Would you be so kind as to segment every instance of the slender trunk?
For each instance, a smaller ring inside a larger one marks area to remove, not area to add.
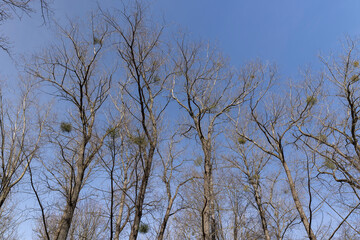
[[[235,214],[234,217],[234,231],[233,232],[234,236],[234,240],[237,240],[238,238],[238,233],[237,226],[238,228],[237,214]]]
[[[292,177],[291,172],[285,160],[284,154],[282,149],[280,145],[279,150],[280,148],[280,158],[283,167],[287,176],[291,192],[295,205],[296,208],[300,216],[302,222],[304,226],[310,240],[316,240],[316,237],[312,230],[307,217],[304,210],[299,198],[297,191],[295,187],[295,184]]]
[[[1,186],[2,190],[1,188],[0,197],[0,209],[2,209],[2,207],[4,204],[6,199],[10,192],[10,187],[6,186],[2,187],[4,186]]]
[[[140,188],[140,190],[135,202],[135,215],[133,224],[131,228],[131,232],[129,238],[129,240],[136,240],[138,234],[140,222],[142,217],[143,205],[147,186],[151,171],[153,157],[155,149],[155,147],[151,146],[147,157],[145,160],[145,167]]]
[[[170,214],[174,200],[174,198],[171,198],[168,204],[168,206],[164,217],[162,222],[158,236],[157,240],[162,240],[164,239],[164,235],[166,228],[168,220],[170,216]]]
[[[258,207],[259,214],[261,219],[262,226],[264,234],[266,240],[270,240],[270,237],[267,225],[267,219],[266,221],[265,211],[262,205],[262,201],[260,191],[259,183],[254,183],[252,184],[255,192],[254,191],[254,195],[257,207]]]
[[[238,224],[239,226],[238,219],[238,201],[239,200],[235,199],[234,208],[233,207],[234,219],[234,224],[233,239],[236,240],[238,239]]]
[[[72,191],[69,195],[69,199],[67,199],[67,203],[60,221],[59,224],[56,235],[56,240],[66,240],[69,232],[74,214],[83,182],[84,174],[84,168],[80,168],[78,171],[77,178],[76,176],[74,187]]]
[[[203,239],[208,240],[216,240],[216,226],[214,201],[213,184],[211,153],[211,149],[210,140],[202,140],[202,146],[204,154],[204,195],[205,199],[204,214],[202,215],[203,219],[202,221],[203,225]]]
[[[123,211],[125,204],[125,200],[126,194],[123,192],[121,196],[120,202],[119,213],[116,223],[115,230],[115,234],[114,238],[115,240],[119,240],[120,234],[122,230],[121,226],[121,222],[123,213]],[[125,172],[125,179],[123,187],[123,191],[127,191],[127,186],[128,184],[127,179],[127,175]]]
[[[114,180],[113,176],[115,161],[115,156],[113,156],[112,162],[112,166],[110,174],[111,182],[111,191],[110,214],[110,238],[108,239],[112,240],[113,238],[113,234],[114,232],[113,227],[114,209],[113,211],[114,205]]]

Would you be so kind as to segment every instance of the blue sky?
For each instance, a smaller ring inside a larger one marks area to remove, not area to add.
[[[231,59],[235,65],[239,65],[251,59],[258,58],[276,62],[279,66],[281,72],[288,74],[296,74],[298,67],[311,63],[317,62],[317,57],[320,50],[326,52],[339,47],[339,41],[347,34],[354,37],[360,34],[360,22],[358,16],[360,1],[335,1],[331,0],[327,1],[321,0],[312,1],[308,0],[282,0],[226,1],[204,0],[192,1],[188,0],[180,1],[158,1],[158,6],[162,7],[167,19],[187,28],[191,32],[203,39],[210,39],[218,44]]]
[[[296,0],[220,0],[154,0],[151,9],[155,16],[164,17],[171,30],[181,29],[191,33],[194,38],[205,40],[209,40],[217,45],[230,58],[233,65],[240,66],[250,60],[258,58],[278,64],[280,73],[285,77],[290,76],[296,76],[299,68],[309,64],[319,68],[317,57],[321,51],[326,54],[333,50],[340,49],[340,41],[347,35],[353,37],[360,36],[360,22],[359,17],[360,1],[356,0]],[[21,20],[14,18],[0,26],[0,33],[6,35],[12,43],[12,55],[14,62],[5,52],[0,52],[0,61],[1,67],[0,78],[16,79],[17,70],[22,67],[15,67],[15,63],[22,64],[21,56],[27,56],[35,53],[52,41],[56,41],[54,25],[43,26],[41,18],[38,14],[31,17],[23,16]],[[96,9],[98,2],[90,0],[62,0],[55,1],[52,7],[54,11],[54,17],[60,24],[65,23],[67,18],[75,20],[87,20],[90,10]],[[117,5],[119,1],[104,0],[99,2],[103,8]]]
[[[164,16],[167,24],[174,30],[178,28],[191,33],[194,37],[213,42],[228,55],[235,66],[239,66],[247,61],[257,58],[277,63],[281,73],[287,76],[297,74],[299,67],[317,63],[317,57],[320,51],[327,53],[333,49],[339,48],[339,41],[347,35],[358,36],[360,31],[360,22],[358,18],[358,12],[360,8],[360,2],[353,0],[336,1],[332,0],[318,0],[314,1],[306,0],[270,0],[228,0],[224,1],[212,0],[184,0],[180,1],[166,0],[154,0],[151,7],[155,16]],[[48,26],[42,26],[41,18],[35,15],[31,18],[24,16],[21,21],[13,19],[0,26],[0,31],[9,37],[12,42],[15,59],[19,59],[19,54],[27,54],[36,52],[54,38],[54,31]],[[97,1],[79,0],[73,1],[63,0],[54,2],[52,7],[55,13],[54,17],[60,23],[65,22],[67,18],[85,20],[91,9],[96,9]],[[5,53],[0,53],[0,61],[10,72],[14,71],[13,64]],[[104,8],[118,5],[119,1],[104,0],[100,3]]]

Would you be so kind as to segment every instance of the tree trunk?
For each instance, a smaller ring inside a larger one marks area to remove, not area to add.
[[[297,210],[300,216],[302,222],[304,226],[310,240],[316,240],[316,237],[312,230],[307,217],[300,201],[297,191],[295,187],[295,184],[292,178],[291,172],[285,160],[284,154],[281,146],[279,146],[280,152],[280,158],[281,162],[286,174],[291,191],[292,196]]]
[[[155,149],[155,147],[151,146],[149,152],[148,156],[146,157],[145,164],[144,175],[143,175],[139,193],[136,199],[135,206],[135,215],[133,224],[131,228],[131,232],[129,238],[129,240],[136,240],[138,234],[140,222],[142,217],[143,205],[147,186],[151,171],[153,157]]]
[[[255,192],[254,191],[254,195],[257,207],[258,207],[259,214],[261,219],[262,226],[264,233],[265,238],[266,240],[270,240],[270,237],[267,225],[267,219],[266,221],[265,211],[262,205],[261,194],[260,195],[259,183],[257,182],[252,184]]]
[[[116,223],[115,230],[115,234],[114,238],[115,240],[119,240],[120,234],[122,229],[121,227],[121,223],[123,212],[123,211],[125,204],[125,200],[126,194],[123,192],[121,196],[120,202],[119,213]],[[127,191],[127,187],[128,183],[126,179],[123,186],[123,191]],[[125,177],[123,178],[127,179],[127,173],[125,173]]]
[[[203,221],[202,219],[203,227],[203,239],[208,240],[216,240],[216,228],[215,211],[214,202],[213,183],[211,153],[211,146],[210,139],[208,140],[203,139],[202,144],[204,155],[204,195],[205,199],[204,214],[202,215]]]
[[[81,167],[78,171],[73,190],[72,191],[69,195],[70,199],[67,199],[67,203],[59,224],[56,235],[56,240],[66,240],[67,237],[69,232],[74,214],[83,182],[84,173],[84,169]]]
[[[233,211],[234,215],[234,223],[233,236],[234,240],[237,240],[238,238],[238,224],[239,226],[238,219],[238,202],[236,198]]]
[[[157,240],[162,240],[164,239],[164,235],[166,228],[168,220],[170,216],[170,214],[174,200],[174,198],[171,198],[168,205],[165,215],[162,222],[158,236]]]
[[[2,187],[4,186],[1,186],[2,188],[0,195],[0,209],[2,209],[2,207],[4,204],[6,199],[10,192],[10,186],[9,188],[7,184],[6,186]]]

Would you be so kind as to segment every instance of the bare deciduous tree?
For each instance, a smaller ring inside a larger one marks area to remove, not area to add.
[[[135,164],[135,187],[134,206],[135,212],[132,224],[129,239],[136,239],[143,214],[145,198],[149,180],[150,180],[153,163],[159,141],[160,131],[160,121],[164,111],[169,101],[164,95],[164,85],[168,78],[165,69],[166,58],[162,48],[160,40],[162,29],[154,29],[147,20],[143,4],[137,1],[133,5],[117,13],[122,19],[112,17],[109,13],[104,14],[107,21],[113,28],[116,43],[117,51],[125,67],[126,75],[126,80],[120,83],[122,90],[126,95],[123,99],[123,104],[135,123],[134,131],[130,133],[130,139],[138,146],[139,157]]]
[[[235,156],[232,160],[231,156],[227,156],[228,158],[227,160],[231,163],[231,167],[234,167],[240,170],[244,176],[247,184],[243,186],[245,190],[249,191],[251,189],[260,218],[263,231],[266,240],[270,240],[270,233],[268,227],[268,219],[265,204],[263,199],[263,194],[261,184],[261,180],[262,174],[261,174],[269,160],[269,157],[263,154],[257,154],[253,147],[245,146],[246,140],[240,137],[236,133],[232,150],[239,156]],[[235,235],[234,237],[236,240],[237,238]]]
[[[107,130],[109,133],[106,143],[108,155],[102,158],[103,166],[104,170],[109,177],[110,185],[109,195],[110,199],[106,202],[109,202],[109,221],[110,235],[109,239],[119,239],[122,232],[126,226],[130,222],[130,218],[134,208],[132,195],[135,184],[135,163],[139,158],[138,145],[134,143],[131,137],[131,123],[127,120],[128,118],[124,108],[119,106],[115,103],[116,107],[119,112],[121,120],[120,122],[121,127],[112,127]],[[115,120],[111,122],[117,122]]]
[[[185,207],[181,206],[176,207],[176,201],[179,196],[181,192],[181,188],[185,187],[189,181],[193,181],[196,177],[191,174],[187,174],[184,170],[186,165],[184,157],[182,157],[183,151],[178,151],[174,148],[179,144],[180,140],[176,140],[176,134],[174,134],[169,141],[168,148],[168,153],[163,158],[161,155],[162,174],[161,179],[165,186],[166,191],[165,206],[165,213],[162,218],[159,230],[157,235],[157,239],[160,240],[164,239],[167,227],[170,217],[181,211]]]
[[[49,125],[50,136],[49,140],[51,145],[60,152],[55,159],[47,159],[42,161],[43,167],[47,170],[48,186],[51,191],[60,193],[65,202],[61,209],[62,214],[58,222],[54,238],[63,240],[67,238],[79,199],[80,193],[86,182],[96,161],[96,157],[108,133],[98,127],[99,110],[107,99],[112,77],[110,73],[104,73],[99,69],[100,65],[99,61],[104,50],[104,41],[107,35],[106,29],[92,27],[90,34],[81,33],[76,25],[72,25],[69,31],[61,30],[65,38],[60,46],[55,46],[44,55],[37,58],[35,64],[31,68],[30,72],[52,90],[56,99],[64,102],[69,110],[61,113],[63,121],[55,121]]]
[[[340,56],[321,57],[321,60],[325,66],[326,70],[323,74],[326,94],[320,99],[321,105],[317,114],[312,116],[311,125],[297,125],[299,130],[305,138],[304,141],[309,148],[316,153],[316,159],[315,164],[318,172],[323,178],[328,179],[330,177],[337,182],[342,189],[339,194],[345,194],[345,192],[354,192],[353,197],[358,200],[354,202],[343,203],[350,207],[349,213],[353,214],[360,200],[358,195],[360,188],[360,164],[359,160],[360,156],[359,133],[359,112],[360,108],[359,95],[360,91],[359,78],[360,74],[358,41],[348,38],[343,44],[343,50]],[[340,216],[339,226],[335,228],[331,238],[335,235],[341,225],[347,223],[347,219],[350,215]]]
[[[12,99],[4,90],[7,88],[2,88],[0,94],[0,156],[1,160],[0,177],[0,208],[1,210],[10,193],[12,188],[17,184],[18,184],[25,174],[30,163],[37,155],[43,131],[46,118],[46,114],[42,117],[40,111],[38,111],[33,91],[36,86],[36,84],[29,80],[28,82],[24,81],[22,87],[21,85],[22,92],[18,99]]]
[[[314,83],[315,87],[299,88],[292,87],[289,95],[285,95],[280,99],[274,96],[264,99],[260,98],[251,102],[250,106],[251,120],[256,124],[263,139],[259,138],[255,139],[245,133],[240,134],[239,136],[252,143],[261,150],[272,158],[280,160],[282,166],[285,173],[294,203],[306,231],[309,239],[317,239],[312,228],[312,217],[307,216],[304,205],[301,200],[298,189],[295,182],[294,176],[294,171],[290,167],[291,156],[289,157],[285,147],[289,148],[294,147],[297,140],[294,136],[297,124],[303,124],[311,114],[311,108],[315,105],[318,92],[319,86]],[[311,201],[311,193],[308,200]],[[300,159],[295,160],[300,163]],[[313,210],[309,208],[310,213]]]
[[[173,84],[171,91],[173,99],[177,102],[186,113],[190,119],[188,123],[186,123],[189,128],[187,132],[195,131],[197,140],[199,140],[204,158],[203,164],[204,170],[203,174],[204,188],[204,203],[202,217],[202,235],[203,239],[215,239],[218,233],[217,224],[215,216],[215,199],[213,177],[213,168],[215,163],[214,154],[214,146],[216,137],[221,131],[216,128],[218,124],[231,109],[242,104],[256,88],[259,83],[254,74],[263,70],[254,65],[252,71],[247,72],[243,71],[238,76],[234,76],[227,67],[225,62],[220,53],[203,44],[194,44],[188,43],[184,38],[177,43],[178,49],[177,59],[174,59],[175,65],[175,72]]]

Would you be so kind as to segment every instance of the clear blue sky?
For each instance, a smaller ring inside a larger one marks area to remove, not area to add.
[[[356,36],[360,35],[360,21],[358,15],[360,8],[360,1],[354,0],[300,0],[227,0],[223,1],[213,0],[184,0],[180,1],[168,0],[153,0],[152,10],[155,15],[164,16],[168,24],[175,30],[177,26],[191,33],[196,37],[214,42],[228,55],[235,66],[239,65],[251,59],[258,58],[275,62],[279,65],[281,73],[288,75],[296,74],[299,66],[317,62],[317,56],[320,51],[327,52],[340,46],[339,42],[345,35]],[[13,51],[17,59],[20,54],[27,54],[36,51],[55,35],[49,28],[41,26],[41,20],[38,16],[31,18],[24,16],[21,21],[15,19],[0,26],[0,31],[8,36],[13,43]],[[83,19],[91,9],[96,9],[97,2],[89,0],[78,0],[74,1],[63,0],[55,2],[53,6],[55,17],[61,24],[67,17],[71,19]],[[0,62],[2,66],[1,76],[13,70],[12,63],[6,54],[0,52]],[[105,0],[100,2],[103,7],[117,5],[119,1]]]
[[[360,0],[229,0],[154,0],[151,8],[154,15],[164,16],[171,29],[181,28],[191,33],[194,37],[215,42],[231,60],[235,66],[239,66],[249,60],[257,58],[277,63],[282,76],[292,76],[297,74],[299,67],[309,64],[317,66],[317,57],[320,51],[326,53],[340,48],[340,41],[346,35],[355,37],[360,35],[360,21],[359,16]],[[16,18],[7,22],[0,26],[0,33],[6,35],[12,43],[12,56],[19,64],[23,63],[20,56],[36,53],[49,42],[54,41],[54,30],[50,30],[53,26],[43,26],[41,18],[37,14],[31,17],[25,16],[20,20]],[[54,17],[60,24],[65,23],[67,18],[71,19],[87,20],[90,10],[96,9],[98,2],[90,0],[55,0],[52,7],[55,13]],[[4,52],[0,52],[0,61],[1,67],[0,78],[15,79],[17,74],[14,61]],[[102,7],[115,6],[120,2],[113,0],[98,1]],[[27,232],[29,239],[32,233]]]
[[[264,60],[275,61],[280,67],[280,71],[287,74],[296,74],[298,67],[311,63],[316,62],[319,51],[327,52],[340,46],[339,42],[345,35],[356,36],[360,34],[360,21],[359,17],[360,1],[350,0],[337,1],[333,0],[256,0],[228,0],[224,1],[210,0],[186,0],[178,1],[158,0],[158,8],[162,10],[169,20],[184,26],[191,32],[203,39],[210,39],[218,43],[235,65],[239,65],[247,61],[258,57]]]

